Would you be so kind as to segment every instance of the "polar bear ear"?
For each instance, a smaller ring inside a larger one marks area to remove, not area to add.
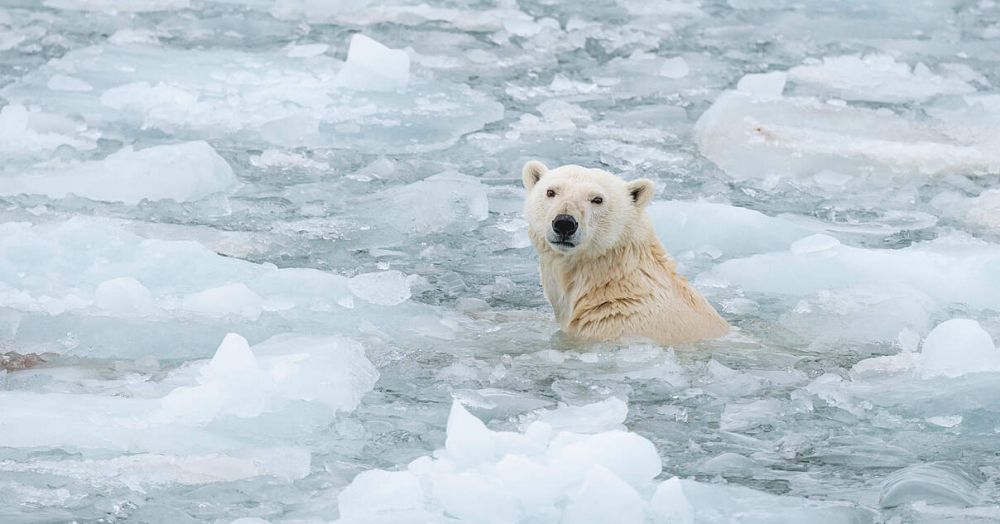
[[[627,186],[628,192],[632,200],[637,207],[644,207],[651,201],[655,191],[655,186],[653,182],[647,179],[638,179],[628,182]]]
[[[531,160],[525,164],[522,170],[522,180],[525,188],[530,190],[541,178],[549,169],[542,163],[536,160]]]

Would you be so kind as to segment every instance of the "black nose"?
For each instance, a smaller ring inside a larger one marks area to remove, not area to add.
[[[566,237],[574,234],[578,228],[578,224],[575,218],[569,215],[564,214],[556,216],[552,223],[553,231],[561,236]]]

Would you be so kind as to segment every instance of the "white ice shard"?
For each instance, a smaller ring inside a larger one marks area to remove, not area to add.
[[[117,486],[125,486],[138,491],[160,486],[181,485],[191,486],[248,479],[260,476],[271,476],[288,481],[301,479],[309,474],[311,459],[309,451],[303,448],[265,448],[244,450],[237,452],[200,455],[174,455],[151,453],[124,455],[108,459],[58,460],[35,460],[26,462],[0,461],[0,472],[42,474],[71,479],[83,482],[90,486],[107,488]]]
[[[992,231],[1000,231],[1000,190],[993,189],[985,191],[967,203],[965,209],[964,220],[969,223],[982,228]]]
[[[845,503],[829,502],[789,496],[779,496],[739,486],[718,485],[674,478],[660,484],[651,502],[650,511],[656,522],[673,522],[689,524],[736,522],[743,524],[794,524],[806,522],[818,524],[849,524],[872,521],[874,515],[869,511],[857,508]]]
[[[499,31],[510,25],[531,23],[535,19],[516,8],[508,7],[477,9],[462,9],[436,6],[423,2],[403,2],[388,4],[374,0],[349,0],[334,2],[323,0],[275,0],[271,12],[279,18],[290,19],[305,19],[311,22],[330,22],[353,26],[368,26],[386,23],[414,26],[426,23],[442,24],[462,31],[483,32]]]
[[[250,446],[240,432],[249,424],[255,427],[253,442],[272,440],[274,445],[286,445],[281,434],[288,431],[279,421],[293,418],[299,425],[298,434],[311,432],[309,421],[321,425],[333,419],[337,413],[354,410],[363,396],[372,389],[379,375],[358,342],[339,336],[278,335],[252,347],[239,335],[231,334],[224,339],[212,360],[191,362],[170,372],[157,384],[133,383],[122,389],[113,383],[94,381],[99,388],[90,394],[19,390],[0,392],[0,407],[5,415],[0,420],[0,446],[23,447],[43,446],[82,450],[103,450],[182,455],[233,452]],[[74,422],[58,425],[42,423],[56,419]],[[265,422],[257,423],[257,417],[267,414]],[[41,379],[47,372],[38,370]],[[289,465],[295,472],[303,469]],[[306,404],[313,409],[300,409]]]
[[[263,299],[243,282],[226,284],[196,292],[183,297],[180,305],[184,310],[211,317],[225,318],[232,316],[240,316],[252,321],[258,319],[261,314]]]
[[[780,97],[785,89],[787,78],[787,73],[783,71],[776,71],[776,72],[753,74],[748,74],[741,77],[737,84],[737,90],[741,92],[760,97]]]
[[[980,175],[1000,173],[1000,147],[996,147],[998,124],[982,122],[983,129],[973,134],[954,131],[948,120],[916,121],[900,116],[885,108],[878,110],[841,104],[829,104],[815,98],[758,96],[738,91],[730,91],[722,94],[695,124],[695,139],[701,152],[730,175],[739,179],[773,176],[810,176],[826,171],[847,174],[878,172],[911,175],[939,175],[955,173]]]
[[[89,91],[94,88],[88,83],[73,77],[62,75],[55,75],[47,82],[47,87],[50,89],[60,91]]]
[[[973,319],[951,319],[940,324],[929,333],[923,343],[920,358],[920,372],[923,377],[956,377],[970,373],[985,372],[1000,372],[1000,350],[996,346],[991,336]]]
[[[893,342],[900,331],[909,330],[923,333],[933,328],[936,317],[955,307],[995,311],[1000,305],[1000,272],[1000,249],[996,245],[960,234],[944,235],[932,241],[917,243],[903,249],[870,249],[840,244],[835,237],[822,234],[800,239],[787,250],[727,260],[696,276],[697,283],[704,286],[733,286],[739,295],[758,300],[763,296],[790,302],[778,319],[780,325],[808,339],[820,350],[840,341],[873,342]]]
[[[688,75],[690,70],[690,66],[683,57],[678,56],[665,60],[659,71],[659,75],[665,77],[675,79],[682,78]]]
[[[616,397],[611,397],[606,400],[581,406],[563,406],[558,409],[544,411],[538,416],[538,420],[547,424],[556,430],[569,429],[576,432],[587,433],[595,433],[604,431],[625,429],[623,425],[628,412],[627,402]]]
[[[316,334],[356,333],[364,320],[379,310],[385,336],[399,335],[398,329],[427,332],[426,322],[402,322],[408,315],[439,317],[426,307],[409,302],[409,278],[398,272],[373,273],[354,282],[342,275],[308,268],[279,268],[221,255],[198,242],[187,240],[163,240],[136,235],[143,229],[120,221],[79,217],[35,225],[15,222],[0,223],[0,305],[8,314],[0,324],[0,334],[26,349],[92,356],[135,358],[152,353],[162,358],[203,357],[205,348],[227,332],[237,329],[258,340],[289,330],[290,325]],[[52,329],[73,333],[75,343],[53,347]]]
[[[502,118],[504,106],[463,84],[408,78],[407,54],[401,51],[373,52],[374,45],[357,44],[349,67],[328,55],[290,56],[283,50],[260,52],[166,48],[157,45],[104,43],[68,52],[0,90],[0,95],[13,103],[38,106],[62,114],[80,114],[92,128],[110,127],[130,135],[147,129],[159,129],[177,139],[200,140],[232,139],[264,145],[329,147],[384,153],[429,151],[449,146],[464,134],[481,129],[485,124]],[[52,76],[72,76],[94,87],[92,91],[53,91],[46,87]],[[359,88],[407,85],[406,92],[357,90],[337,85],[338,71],[347,66],[346,78],[355,78]],[[360,78],[360,71],[382,76]],[[391,58],[391,65],[381,63],[385,57]]]
[[[90,150],[96,146],[85,134],[86,126],[65,117],[32,110],[20,105],[7,105],[0,108],[0,152],[10,157],[38,152],[50,152],[63,145],[69,146],[79,150]],[[0,178],[0,187],[6,186],[5,178]]]
[[[409,284],[405,275],[399,271],[391,270],[360,274],[351,278],[348,284],[350,291],[360,298],[374,304],[389,306],[400,304],[410,298],[411,294]]]
[[[288,402],[303,400],[321,403],[333,411],[351,411],[359,404],[362,395],[372,388],[378,377],[378,372],[367,359],[361,344],[345,338],[286,335],[273,337],[251,348],[244,337],[229,333],[220,345],[212,359],[206,363],[194,363],[189,366],[198,369],[197,385],[178,387],[162,398],[160,409],[149,416],[157,424],[177,422],[196,425],[207,423],[221,416],[248,418],[279,409]]]
[[[154,299],[148,288],[133,277],[118,277],[101,282],[94,291],[94,304],[97,308],[117,314],[128,315],[133,314],[143,316],[154,313],[156,309]]]
[[[710,250],[715,249],[728,258],[787,249],[793,242],[810,234],[810,230],[778,217],[770,217],[755,210],[717,203],[674,201],[656,201],[647,208],[658,234],[668,251],[675,255],[688,251]]]
[[[586,435],[567,429],[558,432],[544,422],[532,422],[523,433],[493,432],[456,402],[449,417],[446,446],[434,456],[417,459],[405,471],[362,474],[338,496],[344,522],[367,522],[380,518],[387,522],[417,512],[428,516],[429,522],[443,519],[441,511],[477,522],[516,522],[531,516],[559,520],[560,516],[583,514],[587,504],[601,504],[605,507],[617,507],[625,501],[642,501],[637,489],[652,490],[652,479],[660,472],[660,459],[650,442],[634,434],[618,430]],[[422,496],[384,489],[388,486],[411,492],[414,486],[421,486]],[[380,504],[364,504],[363,500],[373,500],[377,493]],[[596,488],[613,485],[612,492]],[[370,482],[377,477],[381,479],[377,484]]]
[[[489,201],[485,185],[476,178],[456,173],[440,173],[410,184],[392,187],[362,200],[351,210],[358,214],[358,219],[376,223],[382,229],[407,236],[446,233],[475,230],[489,215]],[[375,241],[379,235],[369,233],[366,240]]]
[[[60,9],[84,11],[140,13],[145,12],[166,11],[184,9],[190,7],[190,0],[45,0],[43,5]]]
[[[40,194],[59,199],[69,194],[102,201],[136,203],[142,200],[159,200],[170,199],[180,202],[195,201],[215,193],[233,191],[240,183],[226,161],[209,145],[201,140],[172,145],[155,146],[139,150],[127,147],[101,160],[84,162],[52,169],[36,169],[25,174],[4,177],[0,187],[0,195]]]
[[[789,80],[817,91],[847,100],[890,102],[924,101],[935,96],[968,94],[976,91],[975,87],[960,78],[934,74],[921,62],[912,67],[904,62],[897,62],[892,56],[881,54],[824,57],[822,63],[796,66],[787,71]]]
[[[569,524],[600,523],[640,523],[670,518],[669,522],[724,522],[738,518],[742,522],[793,522],[850,523],[871,515],[848,504],[809,501],[792,497],[780,497],[744,488],[711,485],[673,479],[657,484],[653,480],[661,471],[661,460],[651,442],[636,434],[616,429],[586,435],[569,426],[557,430],[542,420],[548,419],[569,421],[569,417],[542,414],[541,420],[530,423],[521,433],[492,431],[455,401],[449,417],[445,447],[399,471],[370,470],[362,473],[338,495],[341,523],[444,522],[452,518],[473,522],[561,522]],[[583,429],[593,429],[583,416]],[[588,407],[580,407],[564,412],[569,414]]]
[[[336,84],[356,90],[390,91],[404,88],[409,82],[410,59],[406,51],[391,49],[383,44],[361,33],[356,33],[351,38],[346,61],[336,77]]]
[[[978,470],[969,471],[959,465],[944,462],[913,465],[894,472],[884,480],[879,498],[879,505],[885,509],[918,502],[948,506],[967,507],[984,502],[978,488],[981,481],[977,481]]]
[[[863,287],[869,289],[892,289],[902,286],[929,298],[939,307],[951,304],[964,304],[973,308],[1000,309],[1000,246],[961,235],[955,234],[901,249],[868,249],[830,243],[824,245],[822,250],[806,249],[770,253],[726,261],[698,278],[719,279],[751,292],[803,296],[822,291]]]

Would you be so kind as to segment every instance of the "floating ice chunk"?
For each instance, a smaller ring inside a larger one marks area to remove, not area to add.
[[[177,421],[197,425],[205,424],[220,416],[252,417],[281,408],[290,401],[301,400],[323,403],[332,411],[351,411],[360,403],[361,396],[372,388],[379,374],[367,359],[360,344],[345,338],[278,335],[250,348],[246,340],[238,335],[228,334],[210,361],[200,365],[198,385],[178,387],[162,398],[159,409],[149,417],[152,422],[160,424]]]
[[[183,309],[207,316],[218,317],[224,317],[232,315],[244,317],[250,320],[256,320],[260,316],[262,308],[262,298],[243,283],[232,283],[204,290],[184,297],[182,304]]]
[[[0,195],[41,194],[60,199],[70,193],[95,200],[137,203],[144,199],[153,200],[172,199],[178,202],[194,201],[214,193],[232,191],[239,183],[229,165],[207,143],[198,141],[173,145],[157,146],[135,151],[127,147],[99,161],[84,162],[63,168],[38,171],[23,175],[7,177],[0,186]]]
[[[832,249],[841,244],[836,238],[822,234],[816,234],[798,240],[791,245],[790,250],[792,254],[798,254],[813,253]]]
[[[652,501],[651,514],[659,516],[665,516],[676,520],[663,520],[685,524],[736,522],[743,524],[795,524],[807,522],[811,524],[849,524],[873,521],[874,515],[870,512],[845,503],[818,501],[798,497],[778,496],[743,487],[711,484],[673,478],[659,485]]]
[[[617,430],[613,430],[583,437],[574,434],[560,433],[553,440],[550,446],[551,463],[566,470],[575,470],[588,464],[598,464],[615,473],[618,477],[634,486],[641,486],[662,472],[662,464],[654,446],[651,442],[634,433]]]
[[[110,127],[136,133],[145,129],[159,129],[179,140],[233,139],[245,144],[332,147],[384,154],[399,152],[422,152],[447,147],[465,135],[503,117],[503,105],[463,84],[410,78],[405,94],[344,88],[336,80],[340,62],[325,54],[302,58],[288,57],[286,51],[256,52],[167,48],[157,45],[115,45],[110,43],[75,49],[0,89],[0,96],[14,103],[36,106],[61,114],[80,114],[92,128]],[[345,79],[362,82],[362,76],[349,76],[350,71],[367,74],[364,87],[388,87],[404,80],[402,63],[407,53],[391,50],[392,63],[374,62],[345,66]],[[45,87],[52,75],[70,75],[94,86],[93,92],[54,92]],[[372,77],[363,66],[385,76]]]
[[[704,473],[711,475],[736,476],[750,476],[757,468],[756,462],[740,454],[726,452],[718,455],[707,460],[700,466],[699,470]]]
[[[503,26],[506,31],[512,35],[524,37],[530,37],[535,35],[542,31],[543,27],[542,25],[532,20],[516,19],[503,22]]]
[[[450,458],[460,464],[466,465],[479,463],[497,459],[497,451],[492,432],[486,427],[484,423],[466,410],[459,402],[454,401],[449,416],[445,448]]]
[[[787,76],[786,72],[780,71],[775,72],[745,75],[737,82],[737,90],[749,94],[760,97],[780,97],[784,90]]]
[[[744,291],[802,296],[825,290],[863,287],[870,290],[887,290],[898,294],[898,287],[908,288],[914,294],[932,300],[931,305],[963,304],[976,308],[1000,309],[1000,274],[996,270],[1000,261],[1000,249],[996,245],[957,235],[940,237],[930,242],[914,244],[904,249],[867,249],[838,245],[822,251],[801,253],[779,252],[726,261],[698,277],[716,279],[740,286]]]
[[[115,12],[128,12],[132,13],[176,10],[190,7],[189,0],[61,0],[45,0],[44,4],[49,7],[69,10]]]
[[[338,494],[337,500],[341,519],[349,520],[356,518],[363,520],[367,516],[402,512],[423,509],[424,495],[420,481],[413,473],[406,471],[391,472],[380,470],[369,470],[358,474],[346,488]]]
[[[672,477],[658,485],[650,502],[650,514],[659,521],[675,524],[694,524],[694,510],[685,496],[681,480],[676,477]]]
[[[817,351],[847,342],[893,342],[901,330],[928,331],[932,326],[932,315],[940,305],[924,293],[905,284],[872,282],[868,284],[839,289],[824,289],[799,300],[793,308],[779,317],[779,323],[786,328],[803,336],[814,340],[813,345]],[[822,256],[822,252],[817,252],[816,256]]]
[[[38,151],[42,152],[51,151],[62,145],[68,145],[80,150],[89,150],[95,147],[91,140],[78,136],[87,128],[64,117],[30,110],[20,105],[5,105],[0,110],[0,151],[10,156]],[[8,185],[7,178],[1,178],[0,187]]]
[[[314,44],[294,45],[288,47],[286,51],[286,55],[291,58],[304,58],[316,56],[326,53],[329,48],[329,45],[324,43],[318,43]]]
[[[328,424],[337,412],[354,409],[379,377],[359,343],[342,337],[276,336],[251,348],[241,336],[227,336],[213,360],[193,362],[171,371],[159,384],[113,384],[100,394],[5,391],[0,396],[0,446],[25,447],[55,447],[78,450],[108,450],[182,455],[223,453],[240,458],[239,450],[246,448],[246,427],[254,427],[253,441],[287,442],[293,434],[300,437]],[[292,479],[308,475],[308,452],[293,450],[255,450],[249,457],[265,474]],[[252,418],[268,413],[263,423],[233,418]],[[230,423],[212,424],[218,419],[229,419]],[[51,420],[64,420],[65,424],[51,424]],[[216,475],[227,475],[226,471],[216,471]],[[302,409],[308,403],[312,409]]]
[[[786,401],[774,398],[767,398],[751,401],[732,402],[726,405],[721,415],[719,424],[720,428],[726,431],[741,431],[765,425],[770,425],[782,420],[787,420],[796,414],[811,411],[812,407],[807,403],[796,401]]]
[[[358,209],[362,210],[365,220],[374,220],[384,228],[406,235],[424,235],[448,232],[453,233],[473,230],[478,227],[478,223],[487,219],[489,215],[489,202],[485,186],[476,178],[454,173],[441,173],[414,183],[385,190],[362,202]]]
[[[120,277],[102,282],[95,290],[95,306],[110,312],[122,314],[132,313],[143,316],[153,313],[156,309],[153,297],[149,290],[133,277]]]
[[[598,466],[591,468],[580,489],[570,496],[560,522],[567,524],[641,524],[645,521],[644,502],[631,486],[605,468]]]
[[[923,101],[938,95],[957,95],[975,92],[975,88],[960,78],[939,76],[931,72],[924,64],[920,63],[913,67],[895,60],[891,55],[873,54],[864,56],[856,55],[824,57],[822,64],[796,66],[788,71],[788,78],[796,83],[848,100],[890,102]]]
[[[386,306],[394,306],[406,301],[411,295],[410,287],[406,276],[397,270],[385,271],[361,274],[351,278],[348,285],[351,292],[360,298],[374,304]]]
[[[794,241],[810,234],[810,230],[780,218],[770,217],[754,210],[722,204],[703,202],[657,201],[647,208],[658,235],[668,250],[675,255],[686,251],[707,248],[717,248],[726,257],[740,256],[786,249]]]
[[[922,376],[926,378],[939,376],[956,377],[970,373],[983,372],[1000,372],[1000,350],[996,347],[992,338],[975,320],[965,319],[951,319],[940,324],[929,333],[922,346],[920,370]]]
[[[549,516],[548,520],[574,522],[593,505],[620,508],[624,503],[634,507],[625,511],[625,515],[638,515],[641,522],[643,504],[636,490],[649,488],[651,481],[660,471],[660,458],[650,442],[634,434],[618,431],[587,435],[565,432],[555,433],[546,423],[534,422],[522,433],[493,432],[456,402],[449,417],[445,448],[435,453],[435,459],[424,458],[414,461],[408,468],[422,486],[433,486],[428,498],[408,496],[401,508],[388,508],[393,512],[444,509],[451,514],[478,522],[515,522],[527,516]],[[350,501],[380,499],[381,488],[362,475],[345,490]],[[388,522],[393,520],[384,506],[396,506],[390,501],[375,509],[351,502],[348,506],[351,517],[358,521],[379,516]],[[413,479],[398,477],[398,484],[413,484]],[[385,476],[379,477],[394,485],[397,480]],[[366,484],[368,493],[358,493]]]
[[[495,224],[496,228],[506,233],[503,244],[505,248],[519,249],[531,246],[531,242],[527,232],[528,228],[527,223],[524,219],[517,217],[513,217],[500,220]]]
[[[110,43],[118,45],[141,44],[159,44],[159,39],[157,33],[144,29],[123,28],[116,31],[107,39]]]
[[[296,153],[268,149],[264,151],[260,155],[250,156],[250,163],[258,167],[287,169],[296,168],[323,169],[329,169],[329,164],[316,161]]]
[[[352,0],[333,2],[322,0],[275,0],[272,12],[277,18],[304,18],[312,22],[333,22],[349,26],[369,26],[388,23],[409,26],[421,25],[429,22],[442,24],[462,31],[479,32],[492,32],[499,31],[512,24],[528,24],[533,22],[534,18],[515,8],[504,8],[467,10],[433,6],[426,3],[418,3],[414,5],[387,5],[370,0]]]
[[[384,91],[402,89],[409,83],[410,57],[405,51],[391,49],[377,41],[360,33],[356,33],[352,36],[348,52],[347,60],[337,76],[336,81],[338,85],[358,90],[367,90]]]
[[[978,482],[975,482],[971,473],[954,464],[938,462],[910,466],[894,472],[884,480],[878,504],[885,509],[919,501],[928,503],[962,507],[975,505],[983,501],[978,492]]]
[[[47,83],[47,88],[58,91],[91,91],[93,86],[82,80],[69,76],[56,74],[52,76]]]
[[[973,224],[980,227],[995,231],[1000,231],[1000,190],[988,190],[983,192],[978,196],[970,201],[967,205],[964,218],[966,222]]]
[[[659,71],[659,75],[668,78],[675,79],[682,78],[688,75],[690,68],[684,57],[674,57],[664,61]]]
[[[582,406],[564,406],[554,410],[543,411],[538,420],[547,424],[556,430],[592,433],[617,429],[621,431],[628,411],[626,402],[616,397],[612,397],[603,401]]]
[[[975,174],[1000,174],[1000,148],[995,147],[997,125],[995,121],[973,136],[960,136],[952,132],[946,121],[916,122],[882,110],[827,104],[813,98],[756,96],[739,91],[731,91],[722,94],[695,124],[695,139],[702,153],[733,177],[740,179],[755,177],[802,175],[811,176],[826,170],[851,175],[880,170],[896,173],[931,175],[952,173]]]
[[[311,325],[348,334],[359,329],[360,320],[386,308],[360,299],[351,290],[349,277],[308,268],[281,268],[220,255],[200,242],[138,237],[136,230],[159,235],[162,231],[123,221],[79,217],[65,221],[54,221],[36,224],[10,222],[0,224],[0,307],[16,314],[22,326],[40,326],[6,335],[27,351],[53,351],[89,356],[134,358],[153,352],[166,358],[201,357],[228,331],[238,329],[259,338],[287,331],[290,323],[297,326]],[[141,283],[156,300],[154,310],[124,309],[102,289],[102,299],[97,299],[97,286],[126,274]],[[382,331],[388,334],[400,330],[448,336],[453,331],[446,325],[421,321],[408,324],[383,318]],[[51,348],[51,329],[72,329],[80,341],[78,346]],[[398,304],[392,318],[397,319],[423,311],[428,312],[427,306],[407,302]],[[113,322],[108,316],[130,320]],[[403,294],[402,285],[393,288]],[[439,321],[440,315],[428,313]]]
[[[903,351],[895,355],[889,355],[869,358],[860,361],[851,368],[851,376],[861,379],[882,375],[895,375],[906,372],[912,372],[919,366],[920,358],[919,353],[908,351]]]
[[[555,430],[545,422],[531,422],[522,433],[494,432],[455,401],[449,416],[445,449],[411,462],[405,471],[360,473],[339,497],[341,523],[445,522],[449,517],[474,522],[519,522],[528,521],[578,523],[605,522],[623,523],[662,522],[790,522],[846,523],[862,521],[872,515],[847,504],[816,502],[790,497],[779,497],[744,488],[709,485],[671,479],[654,488],[653,480],[661,471],[660,458],[652,443],[637,434],[616,430],[589,435]],[[580,407],[588,412],[595,408]]]
[[[929,423],[940,427],[949,428],[956,427],[962,423],[963,419],[962,415],[954,415],[950,416],[936,416],[924,418]]]
[[[100,95],[100,103],[104,106],[119,111],[141,112],[145,115],[144,124],[168,121],[177,114],[190,115],[196,115],[203,114],[212,110],[208,105],[199,101],[199,97],[197,93],[187,89],[163,82],[153,85],[145,81],[139,81],[116,86],[106,90]],[[173,126],[159,124],[166,130],[172,130]]]
[[[309,474],[311,455],[308,450],[300,448],[267,448],[222,454],[200,455],[172,455],[144,453],[97,460],[35,460],[27,462],[0,461],[0,472],[25,472],[63,477],[82,481],[97,487],[124,486],[139,491],[147,488],[180,484],[191,486],[248,479],[260,476],[271,476],[288,481],[301,479]]]
[[[520,520],[522,511],[519,507],[518,501],[503,485],[501,480],[482,475],[461,475],[443,476],[435,479],[433,494],[447,514],[456,516],[459,521],[489,524],[503,524]]]
[[[511,128],[522,133],[549,133],[573,131],[577,129],[577,122],[589,122],[591,117],[589,112],[577,105],[556,99],[552,99],[541,103],[537,108],[542,115],[542,119],[532,114],[525,114],[521,116],[520,121],[513,124]]]

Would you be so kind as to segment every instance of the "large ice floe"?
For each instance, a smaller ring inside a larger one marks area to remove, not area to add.
[[[418,523],[992,523],[1000,520],[1000,466],[995,458],[1000,416],[1000,77],[1000,3],[988,1],[671,0],[575,2],[372,0],[17,0],[0,4],[0,522]],[[599,167],[657,184],[649,215],[678,267],[734,326],[725,338],[671,348],[640,341],[582,345],[561,335],[541,289],[524,218],[519,168],[530,158]]]
[[[409,279],[397,270],[377,271],[350,277],[307,268],[283,268],[221,256],[197,242],[143,238],[113,221],[76,218],[67,221],[37,224],[10,222],[0,225],[0,306],[6,311],[0,324],[4,337],[15,341],[23,350],[52,351],[90,357],[159,355],[174,358],[205,354],[205,344],[231,327],[239,327],[256,339],[280,332],[288,322],[311,324],[322,332],[355,331],[368,310],[383,310],[386,319],[396,307],[413,312],[421,306],[404,304],[411,295]],[[45,327],[55,321],[70,331],[64,341],[53,345]],[[419,329],[402,324],[382,329]],[[37,265],[39,259],[47,260],[44,266]]]
[[[702,152],[730,174],[738,178],[801,175],[811,176],[824,171],[852,175],[874,171],[888,174],[935,175],[967,172],[976,175],[1000,174],[1000,147],[995,120],[978,128],[956,129],[949,120],[914,121],[885,108],[875,109],[848,105],[810,97],[759,95],[752,92],[734,91],[723,94],[696,124],[696,139]],[[982,110],[982,106],[971,98],[960,102],[960,116],[971,115]]]
[[[80,115],[92,126],[126,125],[134,132],[157,130],[177,138],[228,139],[287,147],[319,146],[379,152],[411,152],[445,148],[461,136],[503,116],[503,108],[497,102],[463,85],[411,80],[407,53],[389,48],[363,35],[355,35],[350,42],[346,63],[322,53],[308,57],[286,52],[253,52],[229,50],[210,53],[151,45],[100,44],[75,50],[0,90],[1,95],[12,102],[35,105],[65,114]],[[71,82],[86,89],[64,89]]]
[[[619,429],[627,411],[621,401],[613,398],[596,405],[555,410],[526,425],[521,432],[492,431],[457,401],[451,407],[444,447],[430,456],[418,458],[401,471],[369,470],[358,475],[337,497],[342,523],[474,522],[481,523],[535,522],[640,524],[646,522],[815,522],[820,523],[859,522],[872,517],[864,511],[841,504],[818,503],[802,499],[770,495],[745,488],[718,486],[675,478],[657,482],[662,462],[652,443],[639,435]],[[556,426],[547,421],[562,419],[560,411],[568,411],[571,418]]]
[[[178,202],[197,200],[216,193],[231,191],[239,184],[229,165],[204,141],[172,145],[156,146],[137,151],[127,148],[112,154],[103,160],[86,162],[52,169],[44,169],[4,178],[0,195],[37,194],[60,198],[71,194],[96,200],[131,203],[147,200],[171,199]]]

